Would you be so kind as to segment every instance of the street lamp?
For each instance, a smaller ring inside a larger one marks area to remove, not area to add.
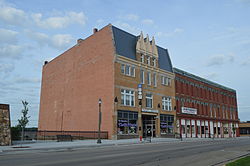
[[[100,132],[101,128],[101,107],[102,101],[100,98],[98,102],[99,106],[99,117],[98,130],[98,138],[97,143],[100,144],[101,142],[100,134],[101,130]]]

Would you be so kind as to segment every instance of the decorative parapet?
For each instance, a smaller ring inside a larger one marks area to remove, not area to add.
[[[147,35],[148,36],[144,39],[142,31],[140,35],[138,38],[136,45],[136,52],[145,54],[146,55],[152,56],[158,59],[158,52],[156,44],[155,46],[155,40],[153,36],[151,41],[149,41],[149,36]]]

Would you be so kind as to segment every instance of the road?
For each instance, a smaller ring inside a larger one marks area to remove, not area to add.
[[[133,165],[144,166],[160,166],[164,165],[171,166],[194,166],[223,165],[223,161],[225,161],[239,157],[250,153],[250,138],[244,138],[236,139],[232,138],[232,139],[223,140],[187,142],[170,142],[139,144],[127,145],[107,146],[91,148],[90,147],[70,149],[30,151],[26,151],[21,153],[12,153],[0,154],[0,165],[19,166],[70,166],[68,165],[77,166],[100,166],[108,166],[112,165],[119,166],[129,166]]]

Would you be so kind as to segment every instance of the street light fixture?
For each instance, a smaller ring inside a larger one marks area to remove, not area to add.
[[[100,98],[98,102],[99,106],[99,117],[98,130],[98,138],[97,143],[100,144],[101,144],[100,131],[101,133],[100,129],[101,131],[101,117],[102,119],[101,114],[101,107],[102,101]]]

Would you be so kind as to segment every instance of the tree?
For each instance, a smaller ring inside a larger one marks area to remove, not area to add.
[[[20,127],[22,131],[21,138],[22,136],[22,142],[24,139],[24,130],[29,121],[30,116],[28,116],[28,110],[29,112],[28,106],[28,102],[26,101],[22,101],[23,107],[24,107],[21,112],[22,114],[21,119],[18,119],[18,127]]]

